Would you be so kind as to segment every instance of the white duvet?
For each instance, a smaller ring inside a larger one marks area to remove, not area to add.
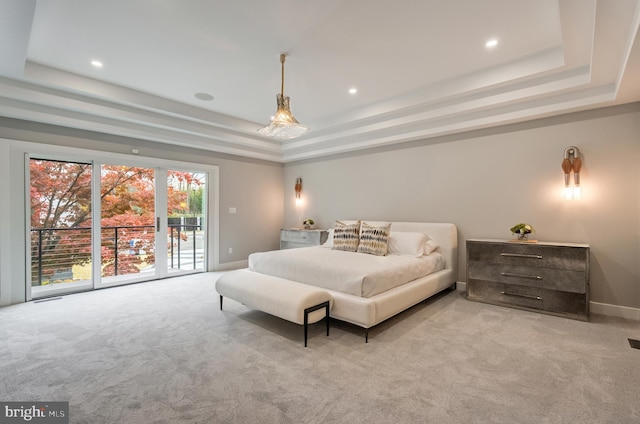
[[[256,253],[249,255],[249,269],[253,271],[363,297],[370,297],[429,274],[443,269],[445,265],[444,257],[438,252],[434,252],[427,256],[415,257],[395,255],[381,256],[335,250],[318,246]]]

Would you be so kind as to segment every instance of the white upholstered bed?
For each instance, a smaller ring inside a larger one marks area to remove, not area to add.
[[[443,268],[424,276],[413,279],[411,272],[417,272],[419,276],[423,271],[404,271],[402,267],[397,270],[384,270],[385,264],[395,262],[404,262],[406,258],[394,257],[377,258],[363,253],[339,252],[350,256],[354,271],[334,271],[341,259],[333,259],[328,252],[337,252],[323,247],[313,247],[252,254],[249,258],[249,271],[260,273],[320,287],[329,292],[333,299],[333,306],[330,314],[332,318],[342,320],[365,328],[365,335],[369,328],[454,285],[457,277],[457,227],[452,223],[425,223],[391,222],[391,235],[397,232],[425,233],[439,245],[434,254],[420,258],[410,258],[425,263],[424,267],[439,266]],[[361,261],[371,263],[377,277],[382,283],[375,286],[356,283],[359,278],[357,264]],[[303,249],[313,249],[315,260],[310,264],[302,264],[309,255],[304,255]],[[349,275],[345,282],[339,282],[339,272]],[[399,274],[403,274],[397,282],[392,281]],[[401,281],[404,277],[408,282]]]

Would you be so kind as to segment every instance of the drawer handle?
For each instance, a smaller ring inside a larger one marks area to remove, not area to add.
[[[541,301],[543,297],[539,296],[530,295],[515,293],[511,293],[503,291],[499,292],[504,295],[511,296],[527,298]]]
[[[503,276],[514,277],[531,278],[530,279],[542,280],[543,278],[540,276],[531,275],[523,274],[512,273],[506,272],[501,272],[502,277]]]
[[[521,254],[503,253],[502,253],[499,255],[506,257],[513,257],[524,258],[537,259],[541,259],[544,257],[541,255]]]

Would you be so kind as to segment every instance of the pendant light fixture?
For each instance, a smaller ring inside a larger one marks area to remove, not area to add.
[[[280,140],[293,139],[305,134],[309,129],[298,122],[292,114],[290,110],[290,98],[284,95],[284,65],[286,56],[283,52],[280,56],[282,78],[281,81],[281,92],[277,94],[277,111],[269,125],[258,130],[260,134]]]

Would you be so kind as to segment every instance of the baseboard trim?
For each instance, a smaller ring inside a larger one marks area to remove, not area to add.
[[[466,286],[467,286],[466,282],[458,282],[460,281],[456,282],[456,290],[459,291],[466,291]]]
[[[640,322],[640,309],[636,308],[614,305],[590,301],[590,312],[607,316],[627,319]]]
[[[218,264],[218,265],[215,270],[216,271],[226,271],[238,269],[247,268],[248,266],[248,260],[244,260],[242,261],[230,262]]]

